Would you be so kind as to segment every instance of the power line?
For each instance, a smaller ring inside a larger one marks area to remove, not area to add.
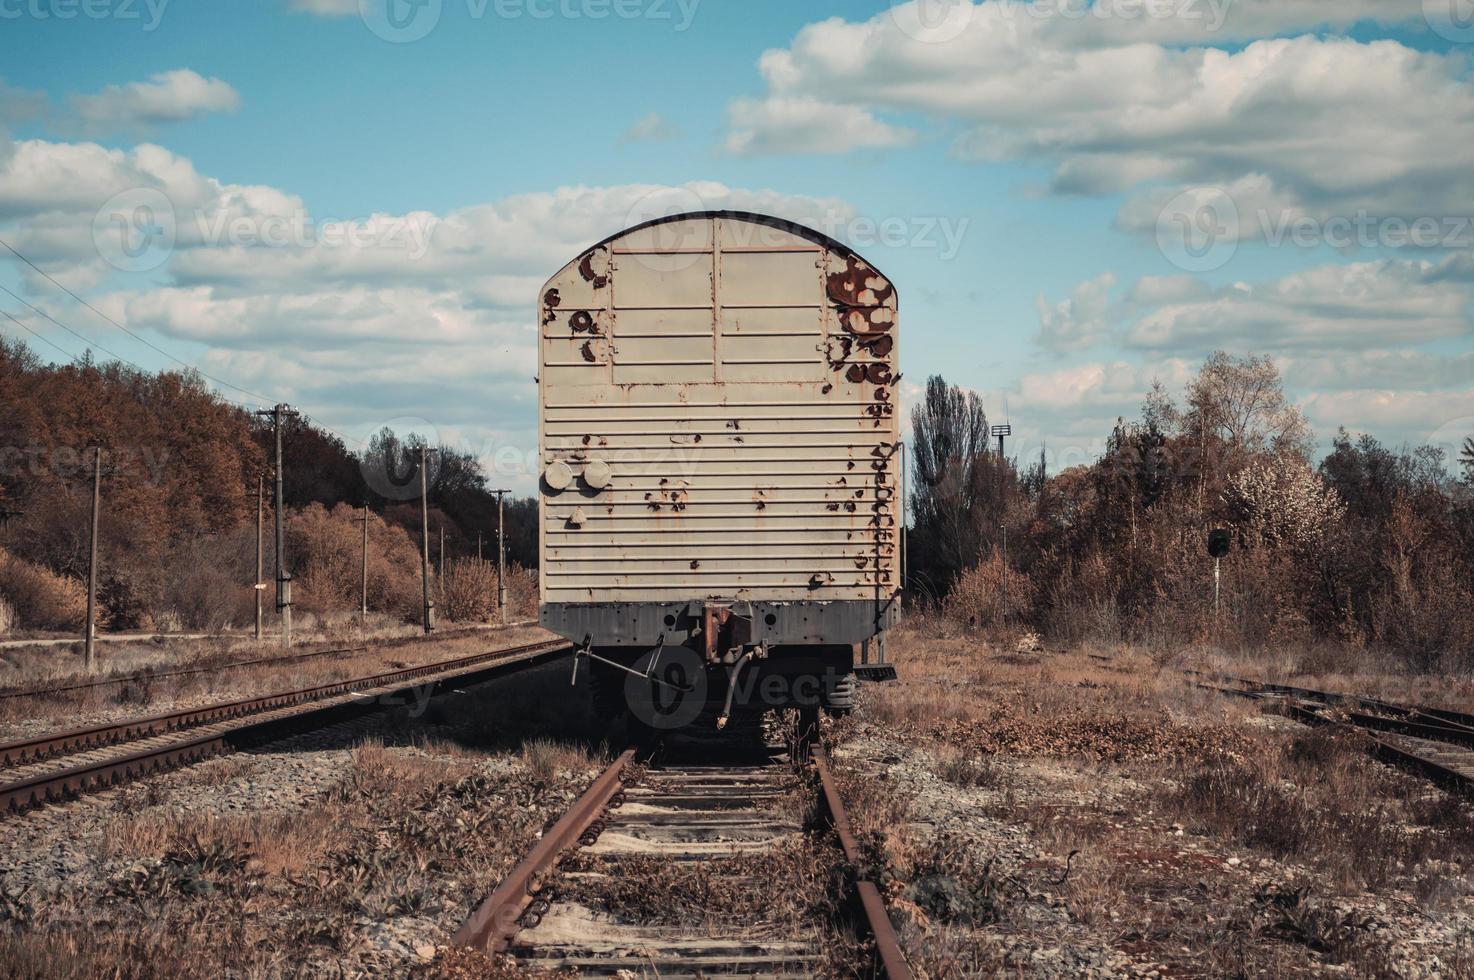
[[[209,374],[191,363],[178,358],[147,340],[101,311],[42,269],[1,237],[0,244],[36,272],[92,312],[157,353],[217,384],[249,396],[259,405],[278,404],[280,400],[241,387]],[[140,371],[145,370],[134,362],[105,348],[35,307],[1,284],[0,288],[36,313],[65,330],[89,346],[96,348]],[[357,441],[312,417],[303,414],[307,421],[343,440],[346,449]],[[25,330],[59,350],[58,346],[26,327]],[[249,408],[237,399],[221,396]]]
[[[78,356],[65,350],[45,336],[33,330],[7,311],[0,309],[0,315],[3,315],[37,339],[47,344],[58,351],[71,362],[78,360]]]
[[[49,314],[33,305],[11,290],[0,283],[0,289],[36,314],[44,318],[73,336],[80,340],[90,348],[95,348],[117,360],[128,364],[138,370],[143,370],[139,365],[99,344],[57,320]]]
[[[168,359],[198,373],[202,376],[218,384],[250,396],[263,404],[272,404],[274,400],[268,397],[215,377],[205,372],[194,365],[178,358],[139,335],[101,311],[41,268],[3,239],[0,239],[0,246],[4,247],[32,269],[70,296],[76,301],[128,335]]]

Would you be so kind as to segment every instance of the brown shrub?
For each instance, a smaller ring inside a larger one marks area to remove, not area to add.
[[[445,573],[437,583],[439,607],[443,616],[451,621],[466,622],[484,622],[494,618],[497,604],[497,572],[494,563],[468,558],[448,561]]]
[[[360,605],[362,567],[362,511],[340,503],[330,511],[315,502],[289,516],[287,556],[295,578],[294,602],[299,609],[321,615],[351,611]],[[420,553],[403,528],[387,524],[377,515],[370,513],[368,599],[370,610],[406,617],[418,616],[420,605]]]
[[[961,575],[943,603],[944,612],[955,620],[979,628],[1004,624],[1005,619],[1016,624],[1021,623],[1032,609],[1035,587],[1028,577],[1015,568],[1006,566],[999,552],[995,550],[987,558]]]
[[[81,583],[0,551],[0,599],[12,606],[19,626],[37,629],[73,631],[82,628],[86,611],[86,591]]]

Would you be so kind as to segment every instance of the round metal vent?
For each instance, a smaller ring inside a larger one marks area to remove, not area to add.
[[[610,484],[612,475],[611,466],[603,459],[593,459],[586,464],[583,471],[583,477],[586,484],[596,490],[602,490]]]
[[[560,492],[572,484],[574,477],[572,469],[564,461],[556,460],[547,466],[544,472],[544,480],[547,486],[554,492]]]

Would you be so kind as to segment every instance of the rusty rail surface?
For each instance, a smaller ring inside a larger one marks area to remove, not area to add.
[[[531,887],[536,877],[554,865],[563,851],[574,844],[588,831],[620,789],[624,768],[635,756],[634,748],[625,751],[607,768],[572,806],[542,837],[528,854],[478,907],[452,937],[453,944],[493,953],[501,951],[517,930],[519,918],[532,900]]]
[[[1460,713],[1390,703],[1378,699],[1258,681],[1230,676],[1230,681],[1244,686],[1234,688],[1199,682],[1199,687],[1225,694],[1259,700],[1281,697],[1297,698],[1333,707],[1360,705],[1382,711],[1382,715],[1346,709],[1343,718],[1328,716],[1321,711],[1291,700],[1281,700],[1277,706],[1280,712],[1307,725],[1338,725],[1356,730],[1364,740],[1369,753],[1380,760],[1418,773],[1451,789],[1474,794],[1474,772],[1459,769],[1373,734],[1379,732],[1410,736],[1422,740],[1474,748],[1474,729],[1453,719],[1474,717]],[[1431,721],[1414,721],[1418,715]]]
[[[130,674],[47,687],[0,689],[0,699],[28,697],[43,697],[107,686],[149,682],[162,679],[256,666],[267,666],[292,663],[331,655],[365,652],[371,649],[390,649],[418,643],[450,639],[483,632],[492,633],[502,630],[537,625],[534,620],[487,627],[472,627],[437,632],[429,636],[421,635],[388,638],[368,644],[335,648],[240,661],[226,661],[176,669],[155,671],[145,670]],[[208,637],[214,639],[247,639],[226,634]]]
[[[565,640],[520,645],[344,681],[106,725],[40,736],[0,746],[0,759],[6,765],[55,757],[297,706],[305,709],[283,717],[247,721],[229,730],[49,772],[0,785],[0,813],[19,810],[117,784],[144,775],[230,751],[245,743],[291,732],[302,727],[322,727],[380,704],[402,703],[397,699],[420,685],[396,686],[433,677],[432,695],[448,684],[474,684],[512,669],[525,669],[571,651]],[[310,707],[314,702],[369,691],[380,692],[373,701],[348,701]]]
[[[910,980],[912,973],[905,959],[878,889],[865,875],[858,843],[854,838],[848,815],[832,775],[824,748],[817,743],[811,747],[811,758],[819,774],[825,806],[848,863],[855,869],[855,885],[869,930],[874,938],[877,956],[883,974],[891,980]]]

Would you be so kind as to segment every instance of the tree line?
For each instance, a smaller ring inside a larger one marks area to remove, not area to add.
[[[1317,461],[1311,427],[1284,392],[1281,376],[1270,358],[1217,353],[1209,357],[1180,395],[1155,384],[1136,418],[1117,420],[1097,461],[1049,475],[1043,458],[1024,467],[989,450],[987,416],[977,396],[933,376],[912,415],[911,590],[913,601],[937,606],[976,626],[1030,629],[1067,641],[1138,642],[1166,647],[1194,641],[1310,649],[1322,645],[1378,646],[1422,667],[1474,667],[1474,438],[1466,439],[1456,460],[1434,446],[1389,447],[1371,435],[1338,431],[1326,456]],[[1232,550],[1222,563],[1221,591],[1215,607],[1212,560],[1206,553],[1207,533],[1220,528],[1231,532]]]
[[[266,480],[269,523],[275,438],[271,420],[219,398],[195,372],[145,372],[117,363],[45,364],[21,343],[0,338],[0,602],[0,627],[71,628],[78,584],[86,575],[94,447],[103,447],[104,485],[100,530],[102,623],[108,628],[177,626],[203,628],[242,622],[254,600],[248,587],[254,571],[257,478]],[[361,530],[361,507],[368,506],[374,528],[383,527],[381,547],[416,574],[420,528],[419,437],[382,430],[360,454],[306,418],[288,415],[283,430],[284,497],[290,530],[287,553],[292,572],[310,580],[302,605],[313,608],[311,560],[323,550],[320,538],[330,526]],[[488,557],[494,557],[498,504],[485,470],[473,456],[452,446],[437,446],[428,472],[433,559],[438,563],[441,528],[450,558],[474,557],[479,530]],[[507,498],[504,515],[509,559],[522,568],[536,566],[536,500]],[[323,614],[329,612],[326,593],[348,590],[318,569]],[[381,478],[386,473],[412,487],[409,493]],[[268,577],[273,543],[267,531]],[[417,583],[397,590],[410,597]]]

